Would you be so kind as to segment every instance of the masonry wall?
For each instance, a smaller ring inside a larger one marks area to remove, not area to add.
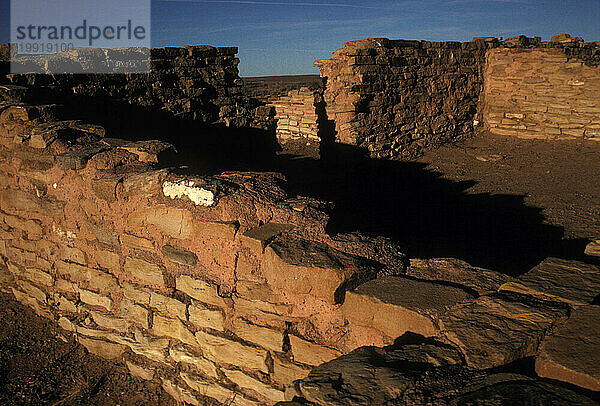
[[[271,99],[268,104],[274,107],[276,112],[275,119],[277,120],[276,135],[277,139],[282,142],[289,140],[302,140],[319,141],[319,133],[317,107],[322,99],[321,94],[304,87],[303,88],[289,91],[287,96]]]
[[[331,237],[323,231],[328,219],[324,202],[287,195],[276,174],[226,173],[216,176],[180,175],[152,168],[168,145],[155,141],[134,142],[105,138],[103,127],[79,121],[62,121],[55,105],[34,106],[0,101],[0,268],[9,268],[1,287],[42,316],[55,320],[91,352],[115,360],[125,360],[132,373],[144,378],[161,380],[163,387],[180,401],[203,405],[207,396],[224,404],[269,404],[284,399],[284,390],[293,380],[305,376],[311,368],[362,345],[391,343],[394,339],[367,327],[349,327],[341,309],[345,291],[382,273],[405,268],[404,257],[386,241],[356,235]],[[386,252],[395,252],[386,262],[383,258]]]
[[[567,324],[571,306],[593,308],[599,272],[598,267],[551,258],[518,279],[451,259],[411,260],[409,267],[399,248],[387,239],[351,234],[329,236],[324,232],[328,219],[326,202],[288,195],[278,174],[225,172],[211,177],[154,168],[167,144],[156,141],[128,141],[106,138],[102,126],[77,121],[60,121],[59,106],[0,103],[0,289],[61,326],[91,352],[126,364],[134,376],[158,381],[176,400],[190,404],[263,405],[298,396],[314,399],[315,385],[301,381],[313,368],[362,346],[387,346],[408,332],[434,338],[456,356],[456,369],[479,377],[502,365],[542,353],[536,360],[538,374],[596,390],[598,381],[543,360],[543,343],[553,330]],[[424,361],[440,366],[423,345],[408,342],[407,356],[422,374]],[[337,370],[332,376],[335,391],[341,390]],[[597,320],[597,309],[590,309],[590,320]],[[564,286],[571,277],[576,283]]]
[[[501,48],[488,51],[485,72],[484,98],[485,102],[483,111],[485,124],[491,133],[524,138],[555,139],[579,139],[600,140],[600,100],[598,96],[600,89],[600,68],[593,58],[598,52],[595,44],[566,47],[554,47],[529,49],[517,48]]]
[[[328,119],[335,121],[335,139],[339,142],[365,148],[371,156],[379,158],[398,157],[412,157],[429,147],[453,140],[473,133],[473,125],[483,84],[483,70],[486,49],[494,44],[494,40],[480,40],[466,43],[414,41],[379,39],[367,39],[346,43],[342,49],[337,50],[329,60],[316,61],[322,76],[326,78],[325,100]]]
[[[35,86],[36,94],[31,96],[38,100],[44,99],[55,100],[69,96],[104,98],[115,101],[122,101],[141,108],[170,114],[183,119],[190,119],[205,123],[222,122],[228,125],[237,126],[249,125],[252,120],[253,107],[241,88],[244,82],[239,78],[237,65],[241,62],[236,57],[237,47],[188,46],[180,48],[161,48],[151,49],[150,73],[118,74],[60,74],[56,75],[34,74],[7,74],[8,83],[24,86]],[[75,70],[80,65],[84,65],[89,58],[86,53],[101,53],[106,50],[94,49],[76,49],[60,55],[60,59],[72,60],[70,68]],[[46,69],[35,65],[38,60],[19,59],[23,71],[27,71],[28,64],[33,64],[30,70]],[[0,56],[4,62],[9,58],[8,47],[4,46]],[[106,59],[103,55],[94,57],[93,61]],[[6,62],[4,69],[8,69]]]

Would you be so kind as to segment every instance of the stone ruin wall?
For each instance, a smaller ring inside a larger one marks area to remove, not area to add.
[[[456,370],[465,380],[486,375],[495,368],[526,357],[535,357],[537,374],[599,391],[600,378],[557,354],[553,347],[571,348],[560,343],[561,332],[598,318],[598,306],[590,305],[597,297],[598,267],[551,258],[518,279],[451,259],[411,260],[409,264],[399,248],[388,240],[355,234],[327,236],[328,204],[317,200],[289,195],[281,178],[275,174],[225,172],[211,177],[168,169],[156,170],[165,143],[148,141],[135,142],[106,138],[103,127],[79,121],[64,121],[57,105],[30,105],[15,101],[32,88],[27,81],[25,87],[3,86],[0,109],[0,260],[7,269],[0,287],[42,316],[55,320],[91,352],[126,364],[134,375],[159,381],[178,401],[204,405],[207,397],[223,404],[255,405],[270,404],[297,396],[317,402],[323,388],[306,377],[313,368],[365,345],[385,346],[407,332],[433,337],[444,345],[435,351],[452,351]],[[571,289],[553,282],[567,277],[579,281]],[[422,48],[410,46],[400,53],[413,53]]]
[[[315,62],[326,82],[324,96],[327,118],[335,124],[335,142],[359,146],[376,158],[413,158],[429,148],[471,136],[480,124],[497,134],[552,139],[578,138],[598,139],[598,101],[595,95],[600,85],[600,49],[597,42],[587,42],[564,34],[556,36],[550,42],[541,42],[541,38],[520,36],[509,38],[501,42],[499,38],[477,38],[467,43],[371,39],[348,42],[329,59]]]
[[[491,43],[481,40],[466,43],[393,40],[382,38],[348,42],[329,59],[314,62],[326,79],[325,100],[328,119],[335,122],[335,141],[365,148],[373,158],[413,157],[425,148],[472,134],[480,95],[483,84],[482,74],[486,51]]]
[[[567,49],[574,52],[566,53],[564,49],[556,48],[513,49],[509,48],[495,49],[488,51],[485,73],[483,118],[485,126],[491,133],[522,138],[553,139],[584,139],[600,141],[600,69],[598,64],[585,59],[586,54],[600,54],[596,47],[589,46]]]
[[[398,247],[387,240],[353,234],[330,236],[325,233],[328,205],[317,200],[287,195],[280,177],[273,174],[226,172],[216,176],[184,175],[170,169],[153,169],[166,145],[150,141],[128,141],[105,138],[103,127],[79,121],[61,121],[53,104],[36,106],[4,102],[0,104],[0,246],[1,289],[58,324],[94,354],[126,364],[134,375],[159,382],[177,400],[199,406],[211,398],[221,404],[264,405],[299,396],[319,403],[323,388],[306,377],[312,369],[360,347],[388,345],[407,332],[435,338],[438,344],[420,349],[435,352],[417,357],[440,357],[464,378],[446,396],[452,396],[471,379],[493,376],[492,369],[526,357],[538,356],[538,374],[596,390],[600,389],[597,377],[585,371],[565,372],[561,359],[542,348],[553,343],[552,329],[569,327],[569,313],[592,320],[598,316],[598,306],[588,306],[597,297],[598,267],[550,258],[519,279],[450,259],[411,260],[409,265]],[[574,287],[547,291],[548,280],[555,277],[581,280]],[[353,371],[368,366],[368,362],[353,365]],[[378,396],[392,396],[386,392],[375,391]]]
[[[544,43],[537,37],[518,36],[501,42],[495,38],[481,38],[465,43],[371,39],[349,42],[330,59],[315,62],[326,82],[322,101],[319,93],[303,90],[296,90],[265,104],[249,97],[238,74],[236,48],[202,46],[152,49],[151,73],[123,75],[7,75],[8,82],[15,85],[34,86],[37,94],[30,96],[38,100],[71,95],[86,98],[106,97],[111,100],[124,101],[134,106],[204,123],[222,123],[236,127],[249,126],[272,130],[277,122],[276,136],[280,140],[295,139],[332,140],[366,149],[373,158],[411,158],[434,146],[472,135],[479,124],[497,134],[551,139],[577,138],[598,139],[598,104],[594,95],[598,88],[599,51],[597,43],[584,43],[581,39],[564,36]],[[0,51],[7,70],[8,49],[5,45]]]
[[[382,253],[394,247],[388,241],[351,235],[332,238],[323,231],[328,219],[325,202],[287,195],[277,175],[250,173],[224,173],[218,176],[178,175],[167,169],[153,170],[167,144],[150,141],[135,142],[105,138],[103,127],[78,121],[61,121],[59,106],[1,102],[0,111],[0,257],[10,274],[3,276],[2,290],[9,292],[40,315],[56,321],[91,352],[116,361],[125,358],[131,372],[145,379],[158,379],[176,399],[201,405],[205,395],[226,404],[271,404],[284,398],[284,391],[291,381],[306,376],[311,368],[364,344],[392,342],[381,332],[364,333],[363,328],[351,329],[340,310],[345,290],[375,277],[384,267],[394,273],[406,267],[404,256],[398,251],[376,263]],[[370,257],[355,256],[354,251]]]
[[[237,66],[240,61],[235,55],[239,51],[236,47],[188,46],[179,48],[161,48],[151,49],[150,73],[124,74],[57,74],[51,75],[29,74],[6,74],[6,82],[15,85],[35,87],[36,94],[30,95],[35,100],[54,100],[59,97],[106,98],[111,101],[123,101],[133,106],[151,111],[162,112],[185,120],[195,120],[201,123],[224,123],[231,126],[240,127],[253,124],[255,107],[244,94]],[[75,60],[79,64],[86,65],[85,50],[76,49],[70,53],[63,53],[61,57]],[[10,51],[9,44],[4,44],[0,50],[0,56],[3,72],[9,72],[9,63]],[[102,52],[105,50],[95,49],[91,51]]]
[[[270,99],[267,105],[275,107],[275,119],[277,120],[276,135],[279,142],[284,143],[289,140],[303,140],[320,142],[318,119],[318,107],[322,101],[322,94],[304,87],[297,90],[292,90],[285,96]]]

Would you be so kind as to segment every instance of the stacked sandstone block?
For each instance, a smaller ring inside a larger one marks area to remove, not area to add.
[[[277,124],[276,133],[277,139],[283,142],[292,139],[297,139],[315,141],[319,141],[318,126],[318,117],[316,107],[320,99],[320,94],[304,87],[298,90],[293,90],[289,91],[287,96],[269,100],[269,105],[275,107]]]
[[[421,373],[423,362],[440,362],[474,378],[493,374],[493,369],[527,357],[536,357],[537,375],[564,381],[592,390],[600,389],[598,366],[598,306],[594,305],[600,286],[600,268],[577,262],[550,258],[518,279],[453,260],[412,260],[408,269],[396,246],[357,235],[329,237],[324,231],[328,218],[322,202],[306,198],[289,197],[274,174],[228,173],[212,176],[184,176],[152,168],[167,145],[153,141],[131,142],[106,138],[102,127],[77,121],[59,121],[58,105],[35,106],[3,102],[0,106],[0,264],[3,270],[2,287],[40,315],[56,321],[92,353],[126,363],[133,375],[158,381],[177,400],[197,405],[212,401],[228,405],[270,404],[297,396],[318,400],[320,374],[304,379],[313,368],[363,346],[385,346],[409,332],[432,338],[442,346],[430,357],[428,345],[413,346],[399,357],[417,357]],[[470,381],[453,380],[453,392]],[[339,374],[332,387],[340,391]]]
[[[590,64],[585,57],[586,52],[597,49],[596,44],[584,46],[578,46],[573,49],[569,48],[556,47],[525,49],[521,48],[509,48],[493,49],[488,52],[485,72],[484,115],[486,125],[492,133],[523,138],[552,139],[579,139],[600,140],[600,101],[597,96],[600,89],[600,67],[596,64]],[[583,57],[577,57],[577,52],[583,53]]]
[[[472,133],[480,94],[483,83],[482,70],[486,49],[497,44],[497,39],[480,39],[469,43],[393,40],[383,39],[367,39],[345,43],[343,48],[335,51],[331,59],[316,61],[322,76],[328,78],[324,95],[328,119],[336,121],[336,141],[366,148],[374,158],[410,157],[419,153],[422,149]]]
[[[46,94],[65,96],[71,94],[87,97],[107,97],[112,100],[125,101],[132,105],[164,112],[183,118],[196,120],[207,123],[220,122],[236,126],[245,125],[248,118],[249,99],[242,94],[242,82],[238,75],[239,58],[235,58],[237,47],[188,46],[180,48],[158,48],[150,50],[150,73],[118,74],[86,74],[42,75],[38,74],[8,75],[9,81],[15,85],[33,85],[39,88],[47,88]],[[59,56],[73,59],[74,63],[85,63],[84,53],[111,51],[98,49],[76,49]]]
[[[156,379],[179,401],[203,405],[209,398],[223,404],[271,404],[284,399],[284,391],[293,381],[306,375],[310,369],[360,344],[355,337],[347,334],[339,306],[346,288],[376,276],[376,263],[331,247],[323,228],[328,218],[316,200],[289,197],[273,175],[226,173],[215,177],[174,175],[168,170],[154,170],[152,165],[168,145],[152,141],[134,142],[105,138],[103,127],[76,121],[59,121],[59,105],[35,106],[3,102],[0,106],[0,267],[7,266],[10,280],[1,286],[42,316],[55,320],[93,353],[115,360],[124,360],[133,373],[145,379]],[[20,88],[4,86],[4,93],[19,92]]]

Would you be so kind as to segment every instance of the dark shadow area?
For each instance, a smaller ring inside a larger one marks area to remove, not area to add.
[[[522,274],[550,255],[570,259],[582,259],[586,240],[563,240],[563,228],[545,224],[541,209],[524,205],[524,196],[512,195],[469,194],[465,192],[474,182],[455,182],[441,178],[441,174],[427,169],[423,163],[378,160],[366,158],[356,147],[337,144],[325,147],[327,159],[315,160],[286,156],[280,157],[277,169],[286,174],[294,193],[318,197],[336,203],[327,231],[334,233],[357,231],[390,237],[404,247],[411,258],[452,257],[462,259],[474,265],[500,271],[512,275]]]
[[[516,275],[526,272],[548,256],[584,260],[585,240],[564,240],[562,228],[546,224],[539,208],[526,206],[522,195],[469,194],[465,192],[474,182],[456,182],[442,178],[440,173],[428,170],[423,163],[369,159],[360,148],[333,143],[333,124],[324,114],[324,106],[317,106],[322,130],[321,159],[306,158],[299,155],[277,154],[278,146],[273,132],[247,128],[243,129],[229,128],[222,125],[208,125],[174,116],[170,113],[143,108],[101,97],[87,98],[71,96],[62,99],[67,115],[103,125],[108,131],[107,136],[132,140],[157,139],[172,143],[178,152],[162,162],[162,166],[186,166],[191,173],[212,174],[227,170],[256,171],[279,171],[288,178],[290,194],[309,196],[333,202],[335,206],[327,231],[332,234],[357,231],[391,238],[400,244],[410,258],[429,258],[452,257],[462,259],[474,265]]]
[[[173,144],[177,153],[167,153],[161,156],[160,167],[186,167],[188,171],[200,174],[213,174],[228,170],[232,171],[241,170],[266,171],[273,167],[276,153],[279,148],[273,131],[247,127],[241,128],[231,128],[223,124],[209,124],[185,117],[179,117],[167,111],[133,105],[124,100],[118,100],[100,96],[91,97],[68,94],[57,95],[50,92],[39,92],[29,97],[38,104],[42,101],[48,103],[59,103],[64,105],[64,119],[77,119],[101,125],[106,129],[106,136],[133,141],[154,139],[168,142]],[[207,106],[204,112],[209,116],[218,115],[218,111],[210,111],[211,106]]]

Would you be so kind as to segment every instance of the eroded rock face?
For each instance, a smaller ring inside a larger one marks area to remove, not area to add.
[[[468,365],[480,369],[485,369],[503,365],[522,358],[535,355],[542,339],[552,326],[558,321],[566,318],[568,312],[566,306],[556,303],[540,301],[533,298],[514,294],[496,294],[459,304],[449,309],[441,318],[443,325],[443,333],[449,341],[458,346],[465,356]]]
[[[404,404],[425,404],[438,401],[461,386],[461,382],[472,377],[473,372],[463,368],[460,353],[454,349],[433,341],[429,343],[416,343],[382,348],[372,347],[362,347],[348,354],[315,368],[306,379],[298,381],[296,387],[300,396],[310,402],[320,405],[380,405],[389,402]]]
[[[587,254],[585,255],[600,257],[600,240],[596,240],[591,242],[586,246],[584,253]]]
[[[516,373],[474,370],[464,365],[459,353],[451,348],[434,341],[409,342],[416,338],[411,336],[406,343],[383,348],[363,347],[314,369],[306,378],[294,382],[294,387],[285,394],[290,402],[282,402],[277,405],[324,405],[330,406],[347,405],[434,405],[438,406],[497,405],[514,405],[521,406],[538,405],[598,405],[594,400],[580,393],[552,383]]]
[[[536,361],[536,371],[540,376],[567,382],[595,391],[600,391],[600,306],[586,306],[574,310],[569,319],[565,323],[558,326],[543,342],[540,350],[540,354]]]

